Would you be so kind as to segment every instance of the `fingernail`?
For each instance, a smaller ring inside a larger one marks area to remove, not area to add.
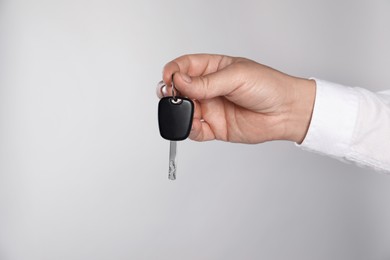
[[[192,80],[191,77],[190,77],[186,74],[181,74],[182,79],[187,83],[191,83]]]

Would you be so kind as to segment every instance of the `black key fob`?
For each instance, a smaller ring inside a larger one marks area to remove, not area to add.
[[[194,111],[194,104],[192,100],[187,98],[181,97],[171,97],[173,96],[160,99],[158,106],[158,119],[160,134],[163,138],[169,140],[174,141],[178,141],[186,139],[189,135],[191,130]]]

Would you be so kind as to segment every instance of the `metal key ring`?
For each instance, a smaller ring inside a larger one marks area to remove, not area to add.
[[[172,92],[172,96],[174,101],[176,102],[177,100],[175,92],[174,76],[174,74],[173,72],[171,82]]]
[[[183,101],[182,100],[177,98],[177,96],[176,96],[178,92],[177,91],[175,87],[174,80],[173,82],[174,74],[172,74],[171,84],[172,88],[172,99],[174,100],[170,101],[175,104],[179,104]]]

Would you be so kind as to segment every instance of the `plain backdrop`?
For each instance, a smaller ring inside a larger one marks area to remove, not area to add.
[[[165,62],[186,53],[218,53],[250,58],[296,76],[318,78],[377,91],[390,87],[390,0],[294,0],[189,1],[113,0],[34,0],[1,0],[0,5],[0,260],[151,260],[207,259],[338,260],[390,260],[390,176],[301,150],[292,143],[280,141],[256,145],[246,145],[217,142],[198,143],[187,140],[178,144],[178,173],[176,181],[169,181],[167,176],[169,143],[159,136],[157,121],[157,99],[155,89]]]

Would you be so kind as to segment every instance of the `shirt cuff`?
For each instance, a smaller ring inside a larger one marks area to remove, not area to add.
[[[311,122],[308,131],[304,140],[299,146],[303,149],[327,155],[341,159],[344,159],[347,155],[352,141],[358,113],[359,100],[358,93],[353,88],[343,86],[338,84],[316,79],[312,79],[316,81],[316,97]]]

